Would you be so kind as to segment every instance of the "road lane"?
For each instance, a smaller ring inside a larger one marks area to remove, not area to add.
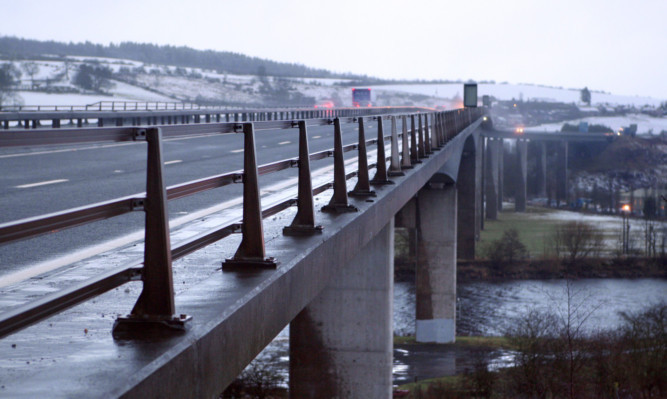
[[[139,142],[131,144],[92,146],[88,145],[77,148],[46,150],[14,156],[10,153],[0,154],[0,170],[4,171],[0,178],[0,223],[62,210],[145,191],[146,145]],[[18,270],[24,265],[39,263],[49,258],[60,256],[133,233],[143,228],[143,213],[138,212],[26,241],[0,246],[0,274]],[[242,169],[243,153],[231,153],[231,148],[243,148],[243,135],[229,134],[167,139],[164,143],[164,159],[174,161],[165,170],[167,184],[171,185],[230,171]],[[256,142],[259,164],[296,157],[298,150],[298,129],[257,131]],[[241,196],[242,185],[232,185],[224,188],[169,202],[170,223],[178,218]],[[310,147],[311,152],[326,150],[333,146],[333,126],[309,127]],[[357,142],[357,124],[345,124],[343,130],[345,144]],[[38,186],[23,190],[15,189],[18,185],[60,179],[69,180],[60,184]],[[260,188],[276,182],[277,176],[271,175],[260,178]],[[366,129],[368,139],[376,136],[376,123],[369,122]],[[312,167],[331,165],[332,159],[324,159]],[[284,171],[283,175],[297,176],[295,170]],[[345,158],[354,157],[350,152]]]

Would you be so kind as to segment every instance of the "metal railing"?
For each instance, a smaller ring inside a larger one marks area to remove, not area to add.
[[[92,105],[84,106],[21,106],[16,110],[3,109],[0,113],[0,129],[9,130],[49,129],[65,127],[73,127],[80,128],[114,126],[119,127],[128,125],[133,126],[231,122],[307,119],[341,116],[354,116],[387,113],[387,107],[319,109],[309,108],[242,108],[198,106],[193,104],[173,103],[149,103],[101,102]],[[422,108],[412,107],[402,107],[403,112],[417,112]]]
[[[0,224],[0,245],[55,232],[137,211],[145,211],[145,243],[143,264],[130,264],[6,312],[0,315],[0,338],[56,313],[131,281],[143,280],[143,291],[129,316],[117,320],[114,331],[123,331],[137,324],[150,323],[180,329],[189,318],[184,315],[176,316],[171,262],[237,232],[242,233],[242,241],[234,256],[223,264],[223,269],[255,267],[275,267],[275,259],[266,256],[262,220],[292,206],[297,205],[297,213],[291,225],[284,228],[284,235],[305,235],[318,233],[323,227],[316,224],[312,197],[333,187],[332,200],[321,210],[336,213],[356,210],[348,201],[346,180],[356,176],[358,181],[349,195],[372,195],[371,186],[390,183],[389,177],[399,175],[432,152],[442,147],[464,128],[480,117],[481,109],[465,109],[443,112],[393,113],[387,108],[383,114],[275,121],[134,127],[4,132],[0,134],[0,147],[20,145],[85,143],[91,141],[147,141],[146,192],[64,211],[8,223]],[[243,169],[167,187],[164,182],[164,168],[162,144],[165,137],[179,137],[202,134],[244,134],[244,160]],[[176,247],[171,247],[167,205],[169,201],[232,184],[243,184],[243,218],[199,235]],[[257,166],[255,146],[255,129],[293,129],[299,130],[299,153],[297,157]],[[298,196],[261,209],[258,176],[273,173],[298,166]],[[330,126],[334,128],[334,149],[310,153],[308,149],[307,126]],[[309,162],[330,157],[334,159],[334,179],[313,187]],[[359,143],[342,146],[341,124],[358,123]],[[343,153],[358,150],[358,170],[346,174]],[[365,122],[369,117],[378,121],[377,139],[365,139]],[[366,147],[377,145],[377,161],[368,165]],[[385,154],[385,139],[390,140],[391,153],[388,160]],[[391,125],[391,134],[385,136],[383,123],[388,120]],[[402,118],[402,134],[397,133],[397,118]],[[369,179],[369,168],[376,168],[375,178]]]
[[[35,111],[128,111],[151,110],[188,110],[211,109],[230,109],[233,107],[200,105],[194,103],[155,101],[100,101],[91,104],[83,105],[10,105],[0,106],[0,112]]]

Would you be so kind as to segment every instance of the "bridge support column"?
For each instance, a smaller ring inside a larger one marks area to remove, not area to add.
[[[419,192],[418,203],[418,259],[416,277],[416,341],[423,342],[449,343],[455,341],[456,291],[457,204],[457,190],[455,185],[436,184],[432,183]]]
[[[547,180],[547,147],[545,142],[539,142],[539,158],[537,158],[538,171],[537,178],[537,196],[541,198],[546,198],[547,196],[546,184]]]
[[[500,213],[503,209],[504,187],[504,154],[505,150],[504,145],[504,140],[500,139],[497,143],[498,161],[498,194],[497,198],[498,202],[498,210]]]
[[[381,231],[355,258],[342,268],[329,284],[290,324],[290,398],[392,398],[393,328],[392,324],[394,224],[392,219]]]
[[[528,144],[527,140],[517,139],[516,145],[517,153],[517,167],[518,175],[516,180],[517,184],[515,195],[515,212],[526,212],[527,188],[527,156]]]
[[[474,152],[464,151],[461,158],[456,187],[458,195],[457,202],[457,258],[464,259],[474,259],[475,255],[475,246],[476,238],[479,233],[478,227],[479,225],[477,215],[478,215],[476,186],[476,158]]]
[[[492,220],[496,220],[498,211],[498,191],[499,163],[498,158],[499,156],[498,145],[501,141],[494,139],[487,138],[486,140],[485,163],[485,193],[486,218]]]
[[[568,173],[567,169],[568,165],[568,141],[562,141],[557,143],[556,179],[556,198],[558,206],[560,206],[562,200],[567,206],[568,200]]]

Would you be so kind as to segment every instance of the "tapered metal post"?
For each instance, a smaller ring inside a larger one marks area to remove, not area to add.
[[[346,185],[346,178],[342,140],[342,135],[339,118],[334,118],[334,179],[333,188],[334,192],[329,204],[323,207],[321,211],[338,213],[345,212],[355,212],[359,210],[348,203],[348,199]]]
[[[411,115],[411,164],[420,163],[422,162],[419,159],[419,154],[417,138],[417,131],[415,121],[415,115]]]
[[[322,232],[322,225],[315,225],[315,221],[314,206],[308,143],[306,122],[302,120],[298,122],[299,134],[299,177],[298,184],[297,213],[291,225],[284,227],[283,234],[291,236],[298,235],[307,235],[318,232]]]
[[[433,113],[435,114],[431,114],[431,120],[432,126],[430,138],[431,140],[431,151],[434,151],[439,149],[438,131],[437,122],[437,113]]]
[[[436,144],[437,142],[437,147],[441,148],[443,144],[442,141],[442,131],[441,118],[441,114],[442,113],[438,112],[434,114],[434,129],[435,133],[434,133]]]
[[[277,264],[274,258],[266,258],[265,253],[265,244],[263,232],[263,225],[258,178],[254,130],[254,123],[243,123],[244,145],[243,199],[242,241],[233,258],[223,261],[223,270],[240,269],[245,269],[253,267],[275,268]]]
[[[378,116],[378,120],[377,151],[376,174],[371,181],[371,185],[380,185],[393,184],[393,182],[388,179],[385,150],[384,137],[383,121],[382,116]]]
[[[142,273],[143,289],[130,315],[117,318],[113,328],[113,337],[118,338],[133,338],[138,333],[152,333],[157,330],[168,329],[185,330],[185,323],[192,318],[185,315],[175,316],[174,293],[173,284],[171,251],[167,205],[166,186],[164,180],[164,167],[161,134],[160,128],[150,128],[145,132],[148,144],[146,196],[144,207],[146,213],[145,226],[144,262]]]
[[[391,118],[391,158],[390,167],[388,173],[389,176],[403,176],[404,174],[401,170],[400,158],[399,154],[398,137],[397,130],[396,117],[392,115]]]
[[[424,143],[425,153],[428,154],[432,154],[432,145],[429,128],[429,121],[428,114],[424,114],[423,116],[424,122]]]
[[[424,133],[423,129],[422,116],[421,114],[418,114],[418,138],[419,142],[418,149],[418,154],[419,158],[425,158],[427,157],[426,153],[425,144]]]
[[[442,112],[439,115],[439,119],[440,145],[441,147],[445,145],[447,141],[446,138],[446,129],[445,118],[445,114],[446,113]]]
[[[410,140],[409,139],[407,123],[407,118],[404,114],[402,117],[402,150],[401,169],[410,169],[412,168],[409,144]]]
[[[367,152],[365,138],[364,117],[358,117],[359,130],[358,139],[358,169],[357,182],[353,190],[348,193],[350,196],[357,197],[374,196],[377,194],[370,189],[369,173],[368,169]]]

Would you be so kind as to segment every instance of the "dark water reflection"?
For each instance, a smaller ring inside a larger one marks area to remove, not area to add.
[[[589,332],[619,328],[622,320],[618,312],[634,312],[639,311],[654,303],[667,300],[667,280],[659,279],[581,279],[568,282],[564,280],[530,280],[499,282],[480,282],[459,284],[457,295],[457,335],[502,335],[513,320],[524,315],[530,310],[551,311],[565,316],[568,296],[572,305],[579,308],[579,316],[590,315],[583,327]],[[414,284],[410,282],[397,282],[397,290],[414,292]],[[402,296],[401,301],[414,301],[414,294],[410,296],[406,295]],[[407,328],[408,320],[400,322],[397,327]],[[406,302],[403,307],[414,306],[414,302],[410,303]]]
[[[458,285],[457,318],[457,335],[502,335],[514,318],[520,317],[533,309],[565,312],[568,284],[565,280],[524,280],[520,281],[463,283]],[[667,280],[659,279],[581,279],[572,281],[569,286],[571,303],[580,307],[582,314],[589,315],[584,328],[589,332],[620,327],[621,322],[619,311],[632,312],[639,311],[654,303],[667,300]],[[463,368],[472,366],[471,352],[462,353],[454,348],[440,345],[426,346],[398,345],[394,352],[394,384],[406,383],[413,380],[460,373]],[[415,284],[409,281],[396,281],[394,289],[394,323],[395,335],[415,335]],[[287,327],[258,357],[264,364],[269,364],[288,381],[289,347]],[[503,350],[484,354],[492,366],[501,367],[512,356]]]

